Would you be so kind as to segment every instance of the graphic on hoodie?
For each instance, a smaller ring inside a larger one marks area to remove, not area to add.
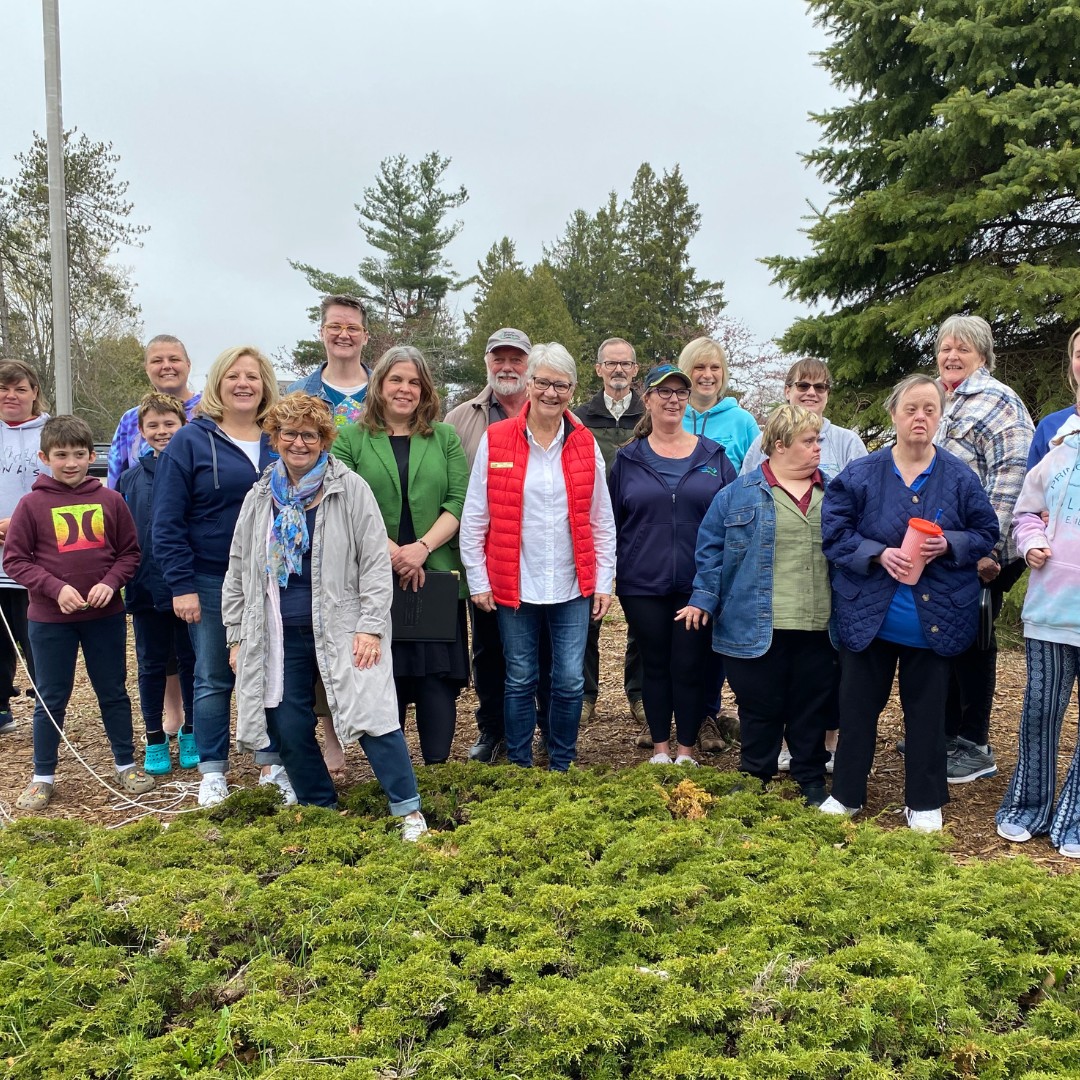
[[[58,551],[62,553],[88,550],[105,546],[104,512],[101,504],[89,504],[83,503],[51,508],[51,515]]]

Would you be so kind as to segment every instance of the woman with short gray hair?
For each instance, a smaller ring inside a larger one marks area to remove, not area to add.
[[[989,588],[992,616],[997,618],[1005,595],[1025,568],[1011,535],[1012,513],[1027,471],[1027,457],[1035,430],[1025,405],[1015,391],[991,375],[996,363],[992,329],[980,316],[956,314],[943,321],[934,345],[946,405],[935,441],[973,468],[998,518],[1001,540],[978,563],[980,582]],[[989,741],[989,724],[996,682],[997,642],[992,630],[988,641],[974,643],[954,661],[946,724],[949,784],[967,783],[996,773],[997,767]]]
[[[550,769],[564,772],[574,760],[584,689],[583,664],[589,619],[600,620],[609,607],[615,560],[615,531],[603,457],[593,436],[567,408],[576,383],[576,363],[562,345],[551,343],[532,346],[527,373],[529,399],[519,416],[490,425],[480,441],[469,482],[460,528],[460,550],[474,604],[483,611],[497,611],[506,665],[504,712],[508,759],[514,765],[531,766],[541,634],[550,635],[552,659],[548,736]]]

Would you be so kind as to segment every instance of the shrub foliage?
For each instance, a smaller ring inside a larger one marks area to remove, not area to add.
[[[788,786],[765,795],[740,789],[732,774],[644,767],[623,773],[580,770],[564,776],[472,765],[426,769],[420,783],[434,832],[413,846],[397,839],[375,784],[353,789],[343,812],[275,807],[271,789],[241,793],[213,811],[184,816],[165,829],[152,819],[114,832],[59,820],[26,819],[0,834],[0,1060],[11,1078],[370,1078],[519,1077],[676,1080],[723,1078],[1047,1077],[1080,1071],[1080,998],[1075,977],[1080,948],[1080,876],[1050,876],[1023,859],[956,865],[940,840],[838,819],[804,809]]]

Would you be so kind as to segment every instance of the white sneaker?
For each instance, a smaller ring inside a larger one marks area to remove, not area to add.
[[[792,756],[786,745],[783,745],[779,753],[777,763],[777,772],[789,772],[792,760]]]
[[[830,795],[818,808],[821,812],[832,815],[852,817],[857,814],[861,809],[861,807],[849,808]]]
[[[675,758],[674,765],[699,767],[699,762],[689,755],[680,754]]]
[[[422,814],[417,810],[402,818],[401,825],[401,839],[408,842],[416,842],[420,836],[428,831],[428,827]]]
[[[669,765],[674,763],[672,758],[667,753],[657,753],[651,757],[649,763],[653,765]]]
[[[1080,859],[1080,844],[1067,842],[1062,844],[1058,850],[1061,855],[1069,858]]]
[[[942,812],[940,808],[926,811],[915,811],[905,807],[905,814],[908,826],[914,831],[926,833],[932,833],[941,831],[943,827]]]
[[[198,803],[200,807],[210,807],[218,805],[228,797],[229,791],[224,774],[211,772],[203,774],[200,783],[198,795]]]
[[[1017,824],[1005,821],[997,824],[996,828],[997,834],[1003,838],[1013,842],[1020,843],[1026,842],[1032,839],[1032,835],[1029,830]]]
[[[297,803],[297,797],[283,765],[272,765],[268,774],[260,775],[259,782],[260,786],[271,785],[278,787],[285,805],[293,805]]]

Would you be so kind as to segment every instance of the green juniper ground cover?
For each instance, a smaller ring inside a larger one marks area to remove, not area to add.
[[[25,819],[0,833],[0,1072],[14,1078],[444,1078],[963,1077],[1029,1078],[1080,1074],[1080,875],[1050,876],[1023,859],[956,865],[944,841],[834,818],[804,808],[787,786],[765,795],[739,789],[733,774],[643,767],[619,773],[581,769],[564,774],[453,764],[421,772],[425,809],[436,831],[416,845],[399,842],[375,784],[359,786],[346,798],[347,813],[273,806],[271,789],[242,792],[215,810],[179,818],[167,830],[151,819],[113,832],[62,820]]]

